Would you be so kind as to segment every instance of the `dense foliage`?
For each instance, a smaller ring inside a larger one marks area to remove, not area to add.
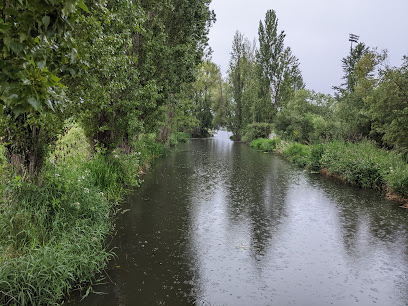
[[[305,144],[311,144],[330,141],[335,139],[354,142],[369,138],[380,147],[396,150],[408,160],[408,95],[408,57],[404,57],[401,67],[391,67],[387,65],[387,52],[368,47],[362,41],[354,46],[341,62],[344,74],[342,84],[333,87],[335,96],[321,94],[305,89],[299,66],[299,61],[292,53],[291,48],[285,46],[285,32],[278,29],[278,19],[274,10],[266,12],[265,20],[259,22],[258,39],[258,48],[247,39],[244,35],[237,31],[233,40],[228,76],[224,81],[223,107],[218,107],[214,110],[216,118],[223,116],[222,122],[233,134],[233,140],[253,141],[252,136],[244,137],[248,126],[251,131],[253,124],[259,123],[272,124],[276,133],[289,140]]]
[[[57,135],[62,132],[62,127],[65,116],[64,110],[67,103],[63,84],[60,79],[65,75],[76,73],[73,66],[77,59],[77,52],[71,32],[80,14],[88,9],[82,0],[70,1],[55,0],[48,3],[38,0],[33,1],[2,1],[0,5],[0,31],[1,35],[0,46],[1,51],[0,60],[1,73],[0,78],[0,136],[5,144],[7,151],[7,158],[19,174],[26,172],[32,176],[39,172],[48,148],[48,144],[56,139]]]
[[[401,67],[391,67],[387,65],[387,51],[380,52],[361,43],[354,46],[341,62],[344,74],[342,85],[333,87],[335,91],[335,96],[317,93],[304,88],[298,60],[284,43],[285,33],[278,29],[278,19],[274,11],[267,11],[264,21],[259,22],[259,41],[258,48],[247,39],[244,35],[237,31],[233,40],[228,76],[224,81],[223,107],[215,109],[216,118],[223,115],[223,123],[233,134],[233,139],[249,142],[251,147],[268,152],[277,150],[297,165],[316,171],[321,171],[329,173],[355,185],[391,191],[405,198],[408,194],[408,133],[408,57],[404,57]]]
[[[154,157],[164,154],[169,146],[185,140],[194,132],[204,137],[212,127],[211,105],[217,103],[215,86],[221,85],[218,67],[204,59],[207,53],[208,30],[216,16],[209,8],[210,0],[171,0],[167,1],[147,0],[39,0],[21,1],[0,1],[0,275],[0,304],[56,304],[73,288],[88,284],[97,272],[102,270],[111,254],[105,247],[105,238],[111,232],[116,203],[121,199],[126,186],[139,186],[140,178]]]
[[[241,140],[244,135],[244,131],[247,125],[259,122],[272,123],[281,109],[285,107],[289,99],[293,97],[296,91],[305,88],[299,68],[299,61],[292,53],[290,47],[285,47],[284,40],[286,36],[283,31],[278,32],[278,21],[275,11],[270,10],[266,13],[265,20],[259,22],[259,48],[256,48],[256,44],[249,41],[244,35],[237,31],[233,40],[232,49],[227,81],[227,87],[228,93],[224,95],[224,122],[227,128],[232,131],[234,140]]]

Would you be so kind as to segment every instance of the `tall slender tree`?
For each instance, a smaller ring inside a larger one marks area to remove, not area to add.
[[[228,126],[233,133],[234,140],[241,140],[241,132],[248,118],[249,101],[245,98],[249,98],[245,94],[248,89],[253,70],[254,58],[254,47],[244,35],[237,31],[235,34],[233,41],[228,74],[229,82],[232,94],[232,99],[229,106],[229,119],[227,123]]]
[[[257,54],[257,64],[258,62],[262,88],[262,92],[265,100],[272,105],[272,112],[276,113],[286,102],[294,91],[304,88],[303,79],[299,67],[299,61],[292,53],[290,47],[285,47],[284,42],[286,34],[282,31],[278,32],[278,19],[274,10],[268,10],[266,14],[264,22],[260,21],[258,30],[259,38],[259,50]],[[272,120],[273,113],[271,113],[268,120]]]

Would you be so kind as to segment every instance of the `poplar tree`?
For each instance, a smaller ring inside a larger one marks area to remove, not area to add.
[[[290,47],[285,47],[284,42],[286,34],[282,31],[278,32],[278,19],[274,10],[268,10],[266,14],[264,22],[260,21],[258,30],[259,38],[259,50],[257,53],[257,62],[259,66],[259,70],[261,81],[262,94],[267,104],[270,104],[268,120],[272,120],[272,116],[286,103],[296,90],[304,88],[303,79],[299,67],[299,61],[292,53]]]

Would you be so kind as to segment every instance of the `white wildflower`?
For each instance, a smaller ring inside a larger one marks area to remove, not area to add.
[[[89,189],[88,188],[84,188],[84,192],[87,193],[89,193]]]

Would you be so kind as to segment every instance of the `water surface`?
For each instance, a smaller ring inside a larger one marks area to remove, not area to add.
[[[294,167],[277,156],[255,151],[243,144],[230,142],[227,132],[219,132],[214,138],[202,140],[194,139],[177,147],[169,156],[159,161],[145,178],[145,182],[122,207],[125,212],[117,221],[117,234],[113,241],[117,258],[110,264],[108,284],[95,288],[106,295],[92,295],[83,301],[82,305],[374,305],[408,305],[408,214],[394,203],[387,201],[376,191],[355,188]]]

